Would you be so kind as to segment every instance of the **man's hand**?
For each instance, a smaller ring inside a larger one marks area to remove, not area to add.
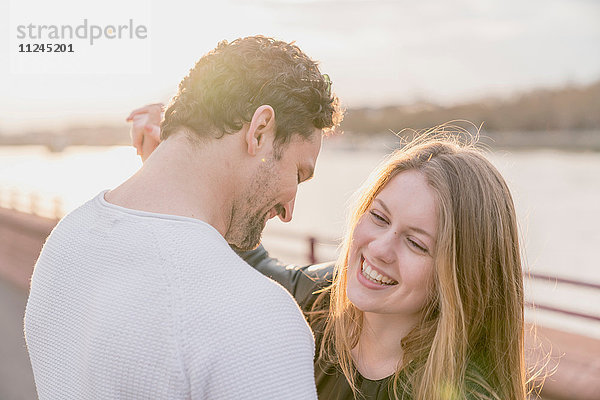
[[[137,149],[137,154],[141,156],[143,162],[145,161],[160,143],[160,123],[162,118],[163,104],[158,103],[156,104],[150,104],[132,111],[127,118],[127,122],[132,122],[130,133],[132,140],[132,145]]]

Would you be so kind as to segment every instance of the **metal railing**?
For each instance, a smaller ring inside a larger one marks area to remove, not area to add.
[[[6,188],[0,187],[0,207],[42,217],[58,220],[64,216],[63,199],[59,196],[42,196],[37,192],[31,191],[27,192],[13,188]]]
[[[15,189],[10,189],[0,188],[0,207],[6,208],[35,215],[58,220],[64,216],[62,199],[57,196],[45,200],[46,207],[42,207],[42,197],[38,194],[34,192],[25,193]],[[313,235],[304,235],[300,233],[287,231],[271,232],[271,235],[298,242],[303,241],[306,243],[306,258],[310,264],[314,264],[324,261],[317,258],[317,250],[319,246],[337,246],[339,242],[329,239],[319,238]],[[600,292],[600,283],[587,282],[539,273],[524,273],[524,277],[539,282],[550,282],[595,290]],[[600,316],[571,310],[542,303],[528,301],[524,304],[530,308],[543,310],[600,322]],[[47,202],[51,203],[50,207]],[[41,211],[45,208],[45,212]]]
[[[524,278],[529,278],[539,282],[549,282],[575,286],[575,287],[592,289],[598,291],[600,296],[600,284],[591,282],[587,282],[566,278],[558,277],[540,273],[530,273],[524,274]],[[600,315],[596,315],[574,311],[559,307],[552,306],[548,304],[526,301],[525,306],[532,309],[538,309],[562,314],[571,316],[600,322]],[[308,244],[308,260],[313,264],[320,262],[316,255],[316,248],[318,244],[324,244],[328,245],[333,244],[338,245],[335,241],[319,239],[314,236],[305,236],[304,239]],[[295,239],[301,239],[301,235],[297,235]]]
[[[589,282],[585,282],[567,278],[563,278],[545,274],[537,273],[529,273],[524,275],[524,276],[539,282],[560,283],[560,284],[571,285],[580,288],[586,288],[596,290],[600,292],[600,284]],[[600,316],[591,314],[574,311],[541,303],[526,302],[525,305],[530,308],[539,309],[562,314],[581,318],[600,322]]]

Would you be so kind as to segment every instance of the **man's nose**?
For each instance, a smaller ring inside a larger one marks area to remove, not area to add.
[[[295,197],[294,199],[284,205],[283,206],[283,210],[279,213],[279,217],[282,222],[289,222],[292,220],[292,216],[295,202]]]

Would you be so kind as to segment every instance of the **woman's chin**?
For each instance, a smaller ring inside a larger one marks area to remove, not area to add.
[[[363,312],[376,312],[377,305],[372,297],[367,293],[359,282],[353,277],[348,279],[348,284],[346,290],[346,294],[350,302],[359,310]]]

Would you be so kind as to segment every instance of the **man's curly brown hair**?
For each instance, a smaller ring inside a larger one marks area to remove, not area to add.
[[[161,139],[163,140],[182,127],[192,131],[195,136],[218,138],[240,130],[244,123],[250,122],[256,109],[262,105],[270,105],[275,111],[276,130],[275,145],[279,146],[288,142],[295,133],[309,139],[315,128],[329,130],[339,125],[343,116],[337,96],[331,93],[331,84],[320,72],[316,63],[300,50],[296,45],[261,36],[253,36],[234,40],[230,43],[223,41],[214,49],[200,59],[181,82],[177,93],[166,110],[164,120],[161,125]]]

